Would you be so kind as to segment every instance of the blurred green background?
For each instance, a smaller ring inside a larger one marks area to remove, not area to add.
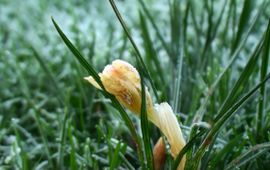
[[[51,20],[51,16],[55,19],[62,30],[88,61],[99,72],[106,65],[119,58],[136,65],[134,49],[122,28],[108,0],[47,1],[43,0],[0,0],[0,169],[138,169],[142,163],[138,160],[134,141],[116,109],[112,107],[109,101],[83,79],[88,73],[79,64],[59,36]],[[141,53],[158,93],[158,99],[154,97],[153,89],[148,81],[147,85],[150,89],[154,102],[166,101],[171,104],[178,118],[187,141],[192,136],[191,131],[195,133],[214,125],[217,120],[228,111],[257,84],[266,77],[269,69],[269,36],[265,30],[269,30],[270,0],[245,0],[241,1],[229,0],[214,1],[210,0],[197,1],[193,0],[150,0],[144,1],[118,0],[116,3]],[[202,157],[201,169],[229,169],[236,167],[243,169],[267,169],[270,165],[270,132],[269,81],[258,92],[241,107],[225,126],[220,127],[218,137]],[[149,145],[153,146],[161,134],[153,125],[149,123],[151,140]],[[128,112],[135,125],[137,132],[141,135],[140,119]],[[173,160],[168,151],[165,169],[171,168]],[[205,136],[201,136],[194,145],[192,153],[195,153]],[[199,128],[194,131],[194,126]]]

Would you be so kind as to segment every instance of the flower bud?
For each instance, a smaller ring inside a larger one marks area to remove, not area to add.
[[[107,91],[115,96],[120,103],[127,108],[138,115],[140,114],[141,110],[141,86],[139,73],[137,71],[133,66],[126,62],[121,60],[114,60],[111,65],[107,65],[104,69],[102,73],[99,73],[100,78],[102,83]],[[151,98],[147,89],[147,87],[145,91],[146,95],[146,99],[147,113],[151,114],[153,111],[153,106]],[[97,88],[101,89],[99,85],[97,83],[93,78],[94,77],[89,76],[84,78]]]

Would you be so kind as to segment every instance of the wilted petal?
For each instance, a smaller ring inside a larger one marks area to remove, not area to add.
[[[185,141],[182,134],[181,130],[176,117],[173,112],[172,109],[168,103],[162,103],[160,104],[156,104],[155,106],[155,110],[153,123],[157,126],[159,127],[159,128],[166,137],[170,145],[171,153],[174,158],[176,158],[178,154],[182,149],[185,145]],[[180,170],[184,169],[185,161],[185,157],[184,157],[179,165],[178,169]]]

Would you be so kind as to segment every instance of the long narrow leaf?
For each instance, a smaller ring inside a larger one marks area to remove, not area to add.
[[[141,105],[141,127],[143,136],[144,146],[147,163],[147,169],[153,170],[154,168],[153,158],[151,146],[149,131],[148,126],[148,121],[146,99],[145,90],[144,79],[139,69],[141,80],[141,90],[142,88],[141,96],[142,100]]]
[[[209,166],[211,170],[215,170],[216,169],[218,164],[222,162],[224,159],[225,161],[225,156],[229,154],[231,150],[233,150],[234,147],[236,147],[243,135],[237,135],[237,136],[229,141],[228,140],[228,144],[216,154],[213,158],[209,163]]]
[[[232,89],[227,96],[225,100],[219,110],[217,115],[215,119],[215,121],[217,120],[230,108],[237,98],[239,93],[239,90],[247,81],[255,67],[254,63],[255,64],[259,57],[259,55],[262,49],[263,39],[257,45],[249,60],[239,78],[235,84],[232,88]]]
[[[243,48],[248,38],[256,24],[261,15],[265,8],[265,0],[264,3],[262,3],[255,17],[254,17],[250,27],[242,39],[242,40],[233,54],[232,54],[228,63],[224,68],[217,78],[212,84],[209,89],[207,95],[204,99],[201,105],[193,119],[193,122],[198,122],[202,119],[205,112],[206,107],[210,98],[216,89],[218,85],[221,81],[222,79],[229,70],[234,62],[237,58],[238,57],[240,52]],[[231,96],[228,96],[228,98],[231,98]],[[230,94],[233,95],[234,93]]]
[[[208,133],[203,142],[200,146],[195,156],[193,166],[192,164],[191,169],[197,169],[199,165],[199,163],[202,157],[209,145],[213,142],[214,142],[215,137],[218,133],[220,129],[221,129],[231,116],[233,116],[240,107],[253,95],[254,95],[257,90],[270,78],[270,74],[268,74],[268,76],[261,82],[245,95],[234,105],[216,122]]]
[[[259,144],[251,148],[246,152],[235,159],[228,164],[227,167],[224,168],[227,170],[234,168],[232,167],[236,167],[240,168],[243,165],[254,159],[255,159],[260,156],[266,152],[270,150],[270,143],[268,142],[260,144]]]
[[[252,8],[253,10],[253,5],[251,5],[255,2],[252,0],[245,0],[244,3],[241,15],[238,26],[237,34],[235,39],[232,45],[232,49],[231,52],[233,53],[237,47],[242,36],[248,23],[249,19],[250,15],[251,17]]]
[[[174,162],[173,163],[172,170],[176,170],[178,166],[186,152],[188,152],[195,144],[195,142],[197,142],[199,137],[201,137],[205,132],[205,130],[203,130],[201,131],[194,136],[194,137],[189,140],[189,141],[179,153],[176,158]]]
[[[76,58],[81,64],[102,88],[103,90],[103,94],[108,97],[109,97],[112,102],[112,104],[119,112],[126,125],[130,131],[132,136],[134,139],[137,145],[137,149],[139,157],[140,160],[143,161],[143,153],[142,151],[140,138],[137,133],[133,124],[129,117],[121,105],[114,96],[110,94],[107,92],[106,91],[101,81],[99,76],[95,70],[93,68],[80,53],[76,48],[69,40],[54,20],[52,17],[52,20],[54,24],[54,25],[64,42],[74,55]]]
[[[154,93],[158,101],[159,101],[159,99],[157,91],[153,81],[147,68],[143,60],[140,52],[137,46],[128,30],[128,29],[118,9],[114,2],[114,0],[109,0],[110,3],[120,23],[125,32],[133,47],[135,51],[136,55],[135,55],[137,59],[141,65],[143,70],[142,70],[145,74],[146,76],[149,80],[152,87]]]
[[[164,88],[162,89],[165,96],[166,91],[166,87],[167,85],[165,79],[164,71],[161,66],[161,62],[160,62],[158,57],[157,52],[154,47],[150,37],[149,31],[147,25],[147,24],[142,13],[140,13],[140,20],[142,32],[142,37],[144,41],[144,47],[146,55],[149,59],[149,60],[153,60],[155,67],[156,65],[156,70],[155,74],[158,75],[159,79],[160,79],[159,83],[159,87],[160,87]]]
[[[268,25],[268,29],[267,29],[264,41],[262,58],[261,62],[260,77],[261,81],[266,77],[268,65],[269,59],[270,40],[270,20],[269,18]],[[265,101],[265,85],[263,85],[260,89],[260,93],[261,97],[260,97],[258,109],[257,114],[257,121],[256,119],[257,127],[257,136],[258,138],[261,132],[261,128],[263,124],[264,109]]]
[[[141,5],[143,10],[148,18],[149,18],[150,22],[154,29],[156,33],[158,38],[161,42],[161,43],[171,60],[173,61],[173,56],[171,52],[171,50],[168,45],[165,41],[161,34],[161,33],[155,21],[153,16],[150,14],[149,10],[146,6],[143,0],[139,0],[139,2]]]

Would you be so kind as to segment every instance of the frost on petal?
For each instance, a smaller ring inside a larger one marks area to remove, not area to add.
[[[138,115],[140,114],[141,110],[141,90],[140,77],[138,71],[130,64],[122,60],[114,60],[111,65],[107,65],[102,72],[103,73],[99,73],[100,78],[106,90],[107,91],[115,96],[120,103],[127,108]],[[146,96],[147,112],[150,116],[149,115],[150,119],[153,112],[153,106],[151,98],[151,97],[146,87]],[[85,78],[87,80],[93,85],[98,88],[101,89],[94,79],[90,76]]]
[[[118,70],[116,71],[118,71],[121,76],[122,74],[122,79],[126,80],[132,83],[136,88],[140,89],[140,77],[138,71],[130,64],[129,63],[122,60],[116,60],[112,62],[112,67],[116,69]]]

